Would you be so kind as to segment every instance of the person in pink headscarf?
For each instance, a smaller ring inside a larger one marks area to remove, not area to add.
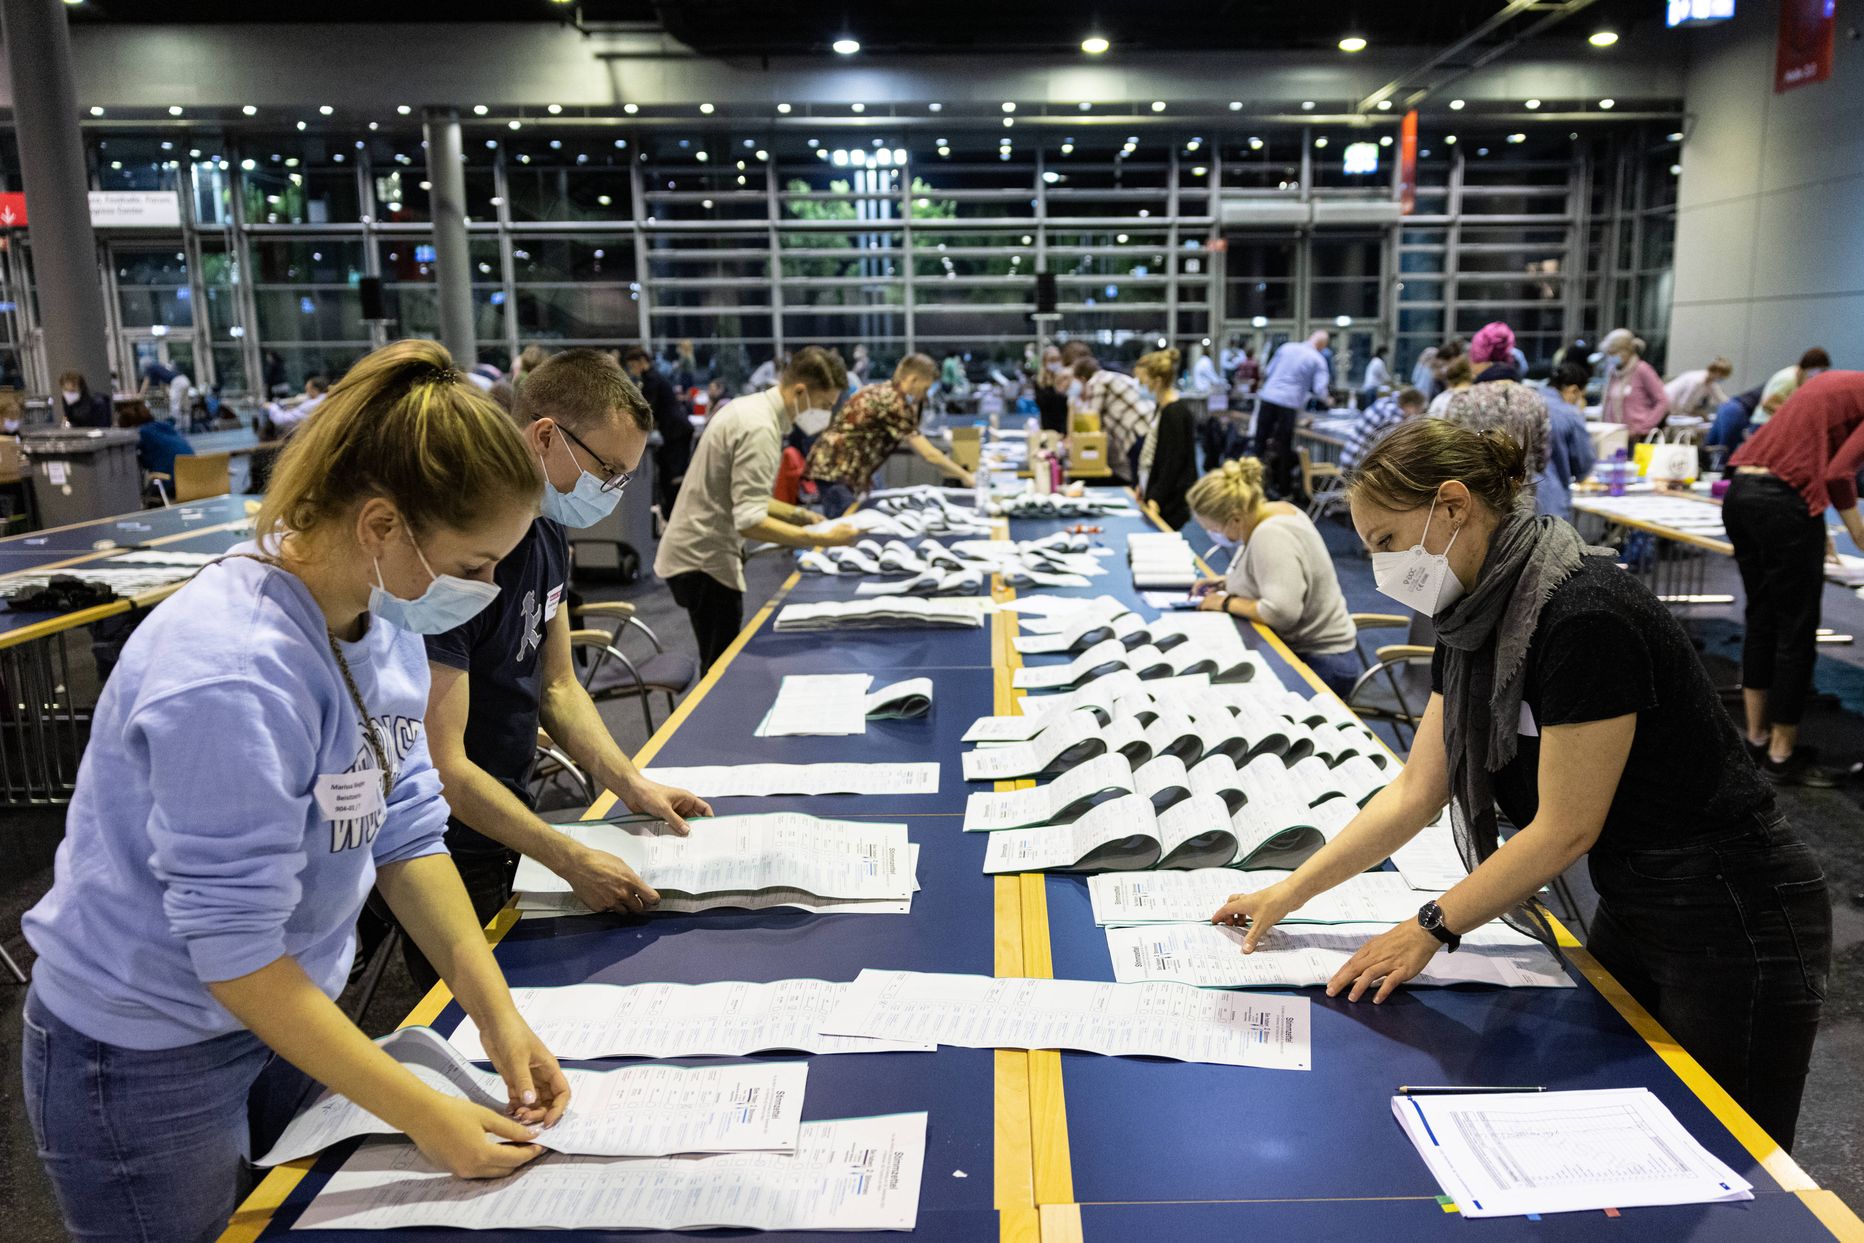
[[[1472,363],[1477,367],[1477,382],[1501,379],[1523,380],[1526,367],[1525,355],[1518,349],[1513,331],[1504,323],[1497,321],[1486,325],[1477,332],[1471,342],[1469,350]],[[1507,375],[1501,373],[1505,368]]]
[[[1546,402],[1539,393],[1521,382],[1522,373],[1515,360],[1517,353],[1513,331],[1504,323],[1490,322],[1476,333],[1469,346],[1470,361],[1477,367],[1476,382],[1467,389],[1451,392],[1440,417],[1481,433],[1495,427],[1507,433],[1525,451],[1530,488],[1536,484],[1547,466],[1550,418]]]

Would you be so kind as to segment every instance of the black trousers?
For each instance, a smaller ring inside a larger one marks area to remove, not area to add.
[[[688,612],[699,650],[701,674],[710,669],[743,627],[743,592],[726,586],[702,571],[691,571],[673,576],[667,580],[673,599]]]
[[[482,926],[492,920],[511,898],[519,856],[513,851],[482,852],[454,853],[453,859],[472,904],[475,917]],[[403,958],[414,983],[423,994],[439,981],[439,975],[414,940],[403,932]]]
[[[1736,474],[1724,500],[1724,522],[1740,572],[1746,598],[1742,674],[1743,688],[1768,691],[1769,721],[1786,726],[1800,723],[1812,685],[1822,598],[1826,537],[1823,516],[1810,514],[1800,491],[1773,476]]]
[[[1292,408],[1264,401],[1259,406],[1255,435],[1255,454],[1264,464],[1267,489],[1272,497],[1279,499],[1296,495],[1298,482],[1298,462],[1294,451],[1293,440],[1298,411]]]
[[[1831,912],[1825,877],[1809,847],[1771,810],[1746,829],[1673,848],[1614,852],[1595,847],[1587,862],[1601,900],[1587,941],[1590,952],[1784,1149],[1792,1148],[1804,1084],[1826,992],[1831,953]]]

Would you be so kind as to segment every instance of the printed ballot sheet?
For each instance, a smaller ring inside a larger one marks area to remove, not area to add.
[[[689,789],[706,798],[844,794],[867,795],[895,794],[936,795],[939,784],[939,764],[933,761],[908,763],[847,763],[716,765],[683,767],[652,767],[642,771],[651,780]]]
[[[1393,1114],[1461,1215],[1472,1218],[1752,1200],[1752,1186],[1701,1146],[1654,1095],[1642,1087],[1583,1091],[1392,1097]]]
[[[621,859],[682,910],[776,905],[769,891],[806,894],[817,898],[907,901],[912,894],[913,870],[904,823],[823,820],[801,813],[788,812],[694,819],[688,836],[675,835],[657,820],[574,823],[556,826],[567,838]],[[522,909],[561,909],[564,894],[572,895],[568,881],[527,855],[521,859],[514,884]]]
[[[866,716],[877,719],[911,719],[925,716],[931,709],[935,697],[933,680],[927,677],[904,679],[880,688],[868,694],[863,702]]]
[[[874,679],[868,674],[788,675],[783,678],[773,705],[759,730],[761,736],[850,736],[864,734],[866,726],[866,697]]]
[[[572,1105],[555,1126],[537,1133],[535,1142],[551,1151],[596,1156],[648,1156],[747,1151],[792,1151],[796,1148],[808,1063],[797,1061],[698,1067],[643,1065],[610,1070],[566,1069]],[[504,1113],[507,1106],[507,1089],[499,1074],[473,1066],[432,1029],[411,1026],[375,1042],[432,1089]],[[289,1124],[271,1151],[255,1164],[269,1166],[311,1155],[343,1140],[369,1134],[393,1134],[395,1129],[344,1097],[327,1090]]]
[[[333,1175],[297,1221],[298,1228],[405,1230],[428,1226],[464,1229],[605,1229],[912,1230],[916,1224],[925,1153],[926,1113],[804,1123],[794,1153],[736,1153],[717,1156],[644,1159],[544,1156],[498,1182],[459,1180],[429,1164],[412,1144],[381,1142],[365,1145]]]
[[[839,1007],[822,1022],[824,1032],[980,1048],[1078,1050],[1113,1056],[1154,1056],[1183,1061],[1296,1070],[1311,1069],[1310,1016],[1308,999],[1213,992],[1172,984],[1131,985],[1090,981],[1011,978],[866,969],[850,987]]]
[[[850,984],[811,979],[792,979],[761,983],[722,981],[693,985],[661,982],[626,985],[596,983],[511,989],[515,1006],[542,1042],[560,1061],[604,1058],[735,1057],[761,1052],[788,1051],[822,1054],[932,1051],[933,1042],[821,1035],[821,1022],[839,1005]],[[448,1042],[468,1059],[487,1059],[476,1022],[469,1015],[453,1030]]]
[[[1170,981],[1210,988],[1301,987],[1324,985],[1368,939],[1386,930],[1387,924],[1276,925],[1250,955],[1242,954],[1244,929],[1201,923],[1181,923],[1108,928],[1106,932],[1115,979],[1123,982]],[[1539,942],[1498,922],[1464,935],[1458,952],[1437,954],[1409,985],[1487,984],[1508,987],[1575,987],[1553,952]]]
[[[1426,827],[1391,855],[1391,861],[1408,884],[1420,890],[1448,890],[1468,875],[1468,869],[1456,847],[1453,829],[1447,821],[1441,820]]]
[[[1166,923],[1205,923],[1233,894],[1256,892],[1287,878],[1289,873],[1281,869],[1241,870],[1221,867],[1182,871],[1098,874],[1087,878],[1094,919],[1100,927],[1114,927]],[[1412,918],[1423,903],[1438,895],[1416,891],[1394,872],[1370,872],[1352,876],[1282,918],[1282,923],[1397,923]]]

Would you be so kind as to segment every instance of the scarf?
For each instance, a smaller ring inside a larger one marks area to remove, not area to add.
[[[1553,517],[1535,516],[1531,503],[1521,503],[1505,518],[1492,537],[1474,588],[1436,620],[1437,638],[1446,650],[1443,671],[1444,739],[1450,774],[1452,823],[1459,852],[1471,871],[1498,848],[1498,828],[1494,794],[1494,773],[1515,759],[1525,683],[1526,659],[1542,610],[1555,589],[1580,568],[1583,555],[1605,555],[1609,550],[1588,547],[1570,525]],[[1511,926],[1552,944],[1551,932],[1537,902],[1530,899],[1503,917]]]

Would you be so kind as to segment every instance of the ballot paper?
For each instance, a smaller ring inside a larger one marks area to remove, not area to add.
[[[1469,870],[1456,845],[1453,828],[1446,820],[1440,819],[1422,830],[1392,854],[1391,860],[1408,885],[1418,890],[1448,890],[1467,876]]]
[[[202,567],[222,558],[223,554],[197,553],[166,549],[147,549],[120,553],[106,559],[109,565],[164,565]]]
[[[1559,1092],[1462,1095],[1393,1096],[1393,1114],[1460,1215],[1471,1218],[1530,1215],[1662,1205],[1733,1202],[1752,1199],[1752,1185],[1707,1151],[1647,1088],[1623,1088]]]
[[[858,597],[897,596],[930,597],[935,596],[974,596],[987,588],[985,576],[976,570],[927,570],[905,580],[890,582],[863,582],[855,588]]]
[[[993,977],[864,969],[850,987],[840,1006],[822,1022],[824,1031],[979,1048],[1078,1050],[1114,1056],[1154,1056],[1182,1061],[1297,1070],[1311,1069],[1309,1004],[1306,998],[1254,996],[1205,991],[1174,984],[1129,985],[1088,981]]]
[[[1134,770],[1125,756],[1116,752],[1097,756],[1073,767],[1047,785],[1001,792],[979,791],[968,795],[963,827],[966,832],[1010,830],[1044,824],[1055,824],[1074,819],[1111,793],[1133,794],[1136,790]]]
[[[1237,854],[1237,839],[1221,802],[1211,799],[1190,798],[1160,813],[1146,796],[1135,794],[1120,796],[1096,806],[1072,822],[993,832],[988,842],[983,869],[986,874],[1038,871],[1096,871],[1122,869],[1222,866]]]
[[[1112,616],[1132,611],[1124,603],[1111,596],[1085,597],[1065,597],[1043,594],[1024,594],[1002,604],[1003,611],[1016,613],[1026,622],[1030,616],[1050,617],[1071,615],[1084,610],[1100,610]]]
[[[1108,928],[1106,933],[1116,981],[1169,981],[1211,988],[1298,987],[1325,985],[1366,941],[1388,929],[1386,924],[1277,924],[1248,956],[1242,953],[1244,929],[1203,923],[1180,923]],[[1488,984],[1509,987],[1574,987],[1552,950],[1499,922],[1466,933],[1457,952],[1436,954],[1410,985]]]
[[[932,795],[938,792],[940,765],[936,762],[903,763],[848,763],[716,765],[683,767],[652,767],[643,771],[649,780],[693,790],[706,798],[844,794],[869,795],[891,794]]]
[[[630,985],[587,983],[551,988],[512,988],[513,1003],[540,1040],[561,1061],[603,1058],[736,1057],[762,1052],[791,1051],[820,1054],[931,1051],[932,1042],[821,1035],[820,1022],[839,1004],[849,984],[811,979],[792,979],[763,983],[723,981],[694,985],[661,982]],[[462,1055],[474,1060],[487,1060],[477,1023],[468,1015],[454,1030],[448,1040]]]
[[[534,1142],[552,1151],[584,1155],[648,1157],[703,1153],[795,1150],[809,1065],[796,1061],[692,1067],[652,1064],[607,1070],[565,1069],[572,1105],[555,1126],[539,1131]],[[508,1103],[507,1087],[498,1072],[476,1068],[429,1027],[409,1027],[377,1040],[376,1044],[433,1090],[504,1114]],[[339,1142],[367,1134],[395,1134],[395,1129],[349,1099],[327,1090],[287,1126],[272,1149],[254,1164],[266,1167],[309,1156]]]
[[[1051,722],[1025,742],[977,747],[962,754],[961,769],[965,781],[993,781],[1030,777],[1055,770],[1103,752],[1115,751],[1140,739],[1142,729],[1131,719],[1103,724],[1090,709],[1079,709]]]
[[[660,821],[580,822],[553,826],[572,841],[620,858],[662,895],[658,910],[761,909],[795,900],[852,899],[898,903],[909,901],[914,880],[905,824],[825,820],[802,813],[785,812],[693,819],[690,835],[675,835]],[[520,910],[564,911],[580,909],[568,881],[528,855],[521,857],[513,885]]]
[[[902,628],[961,629],[982,628],[990,601],[980,597],[923,597],[901,596],[849,601],[827,601],[785,604],[779,611],[773,627],[780,633]]]
[[[1088,610],[1062,615],[1065,623],[1061,630],[1048,634],[1021,635],[1012,640],[1016,652],[1024,655],[1077,654],[1110,639],[1125,639],[1130,635],[1142,635],[1147,633],[1144,623],[1133,613],[1110,615],[1098,610]]]
[[[870,674],[837,674],[833,675],[785,675],[771,710],[758,732],[760,736],[846,736],[863,734],[866,727],[866,697],[873,681]]]
[[[1135,587],[1142,590],[1169,588],[1190,588],[1202,578],[1194,553],[1183,537],[1175,532],[1135,533],[1128,536],[1128,556]]]
[[[911,719],[925,716],[931,709],[934,699],[934,685],[929,677],[917,677],[890,684],[868,694],[863,704],[866,717],[877,719]]]
[[[1099,874],[1087,879],[1094,920],[1102,928],[1165,923],[1205,923],[1233,894],[1252,893],[1288,878],[1287,870],[1210,869]],[[1350,877],[1281,918],[1283,924],[1397,923],[1414,917],[1420,905],[1436,896],[1412,889],[1394,872],[1367,872]]]
[[[298,1229],[407,1230],[424,1227],[513,1230],[576,1229],[581,1230],[741,1228],[763,1230],[912,1230],[916,1224],[925,1153],[926,1113],[803,1123],[794,1153],[735,1153],[704,1157],[658,1158],[541,1157],[501,1181],[458,1180],[429,1163],[412,1144],[374,1143],[362,1147],[327,1181],[296,1222]]]

